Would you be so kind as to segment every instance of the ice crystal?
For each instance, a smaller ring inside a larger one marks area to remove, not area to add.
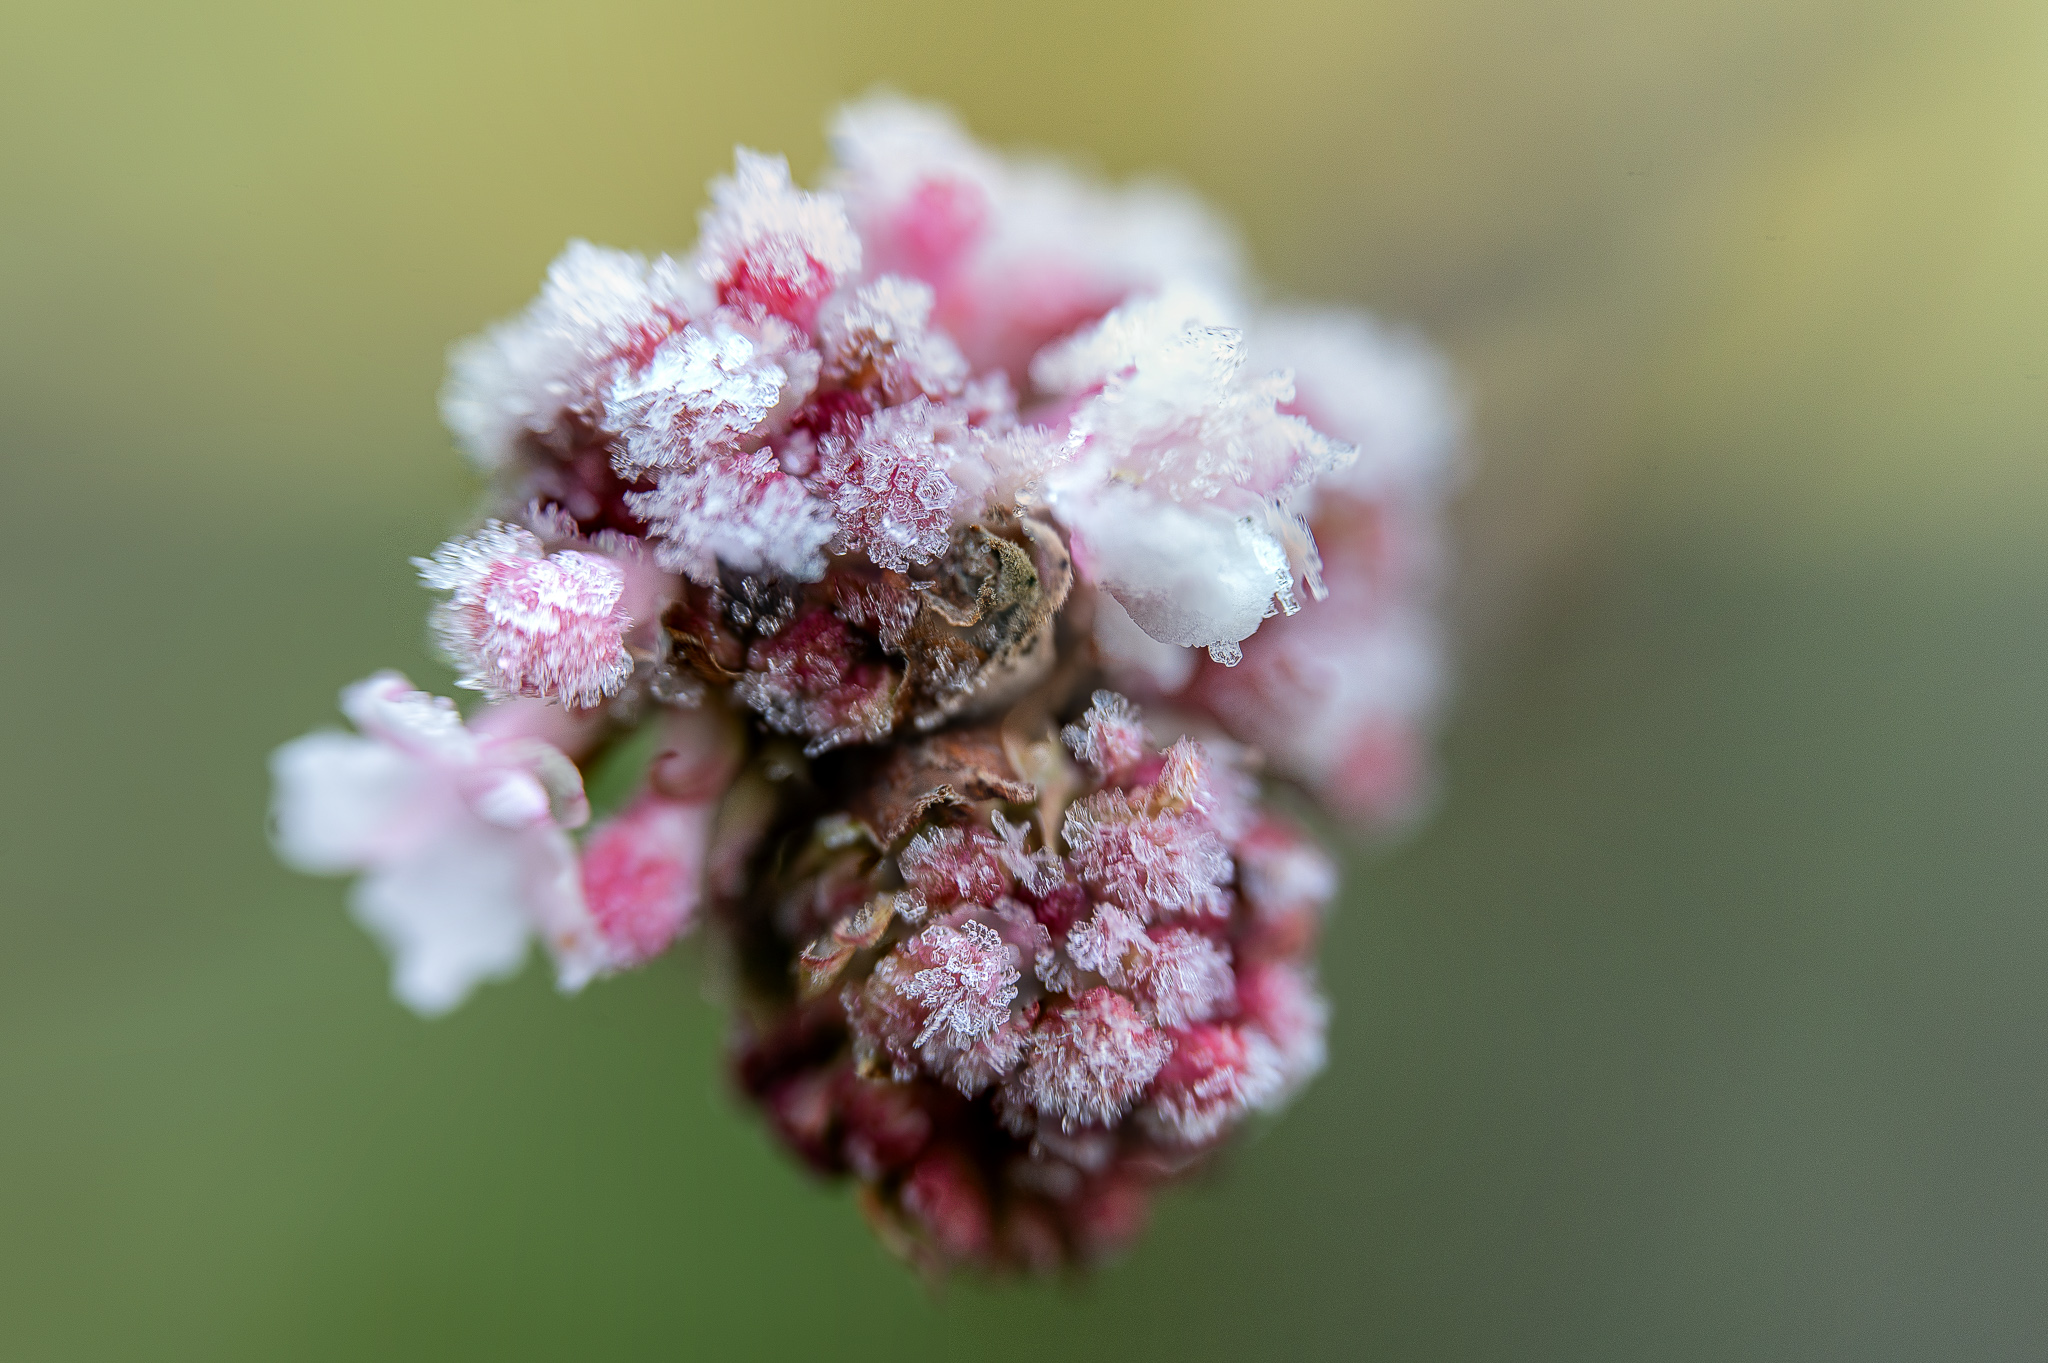
[[[1227,914],[1229,905],[1220,890],[1233,873],[1229,853],[1216,833],[1196,819],[1183,816],[1150,814],[1135,806],[1123,791],[1107,790],[1075,803],[1066,813],[1061,833],[1079,877],[1100,896],[1147,919],[1161,913]]]
[[[783,470],[767,449],[709,458],[696,468],[664,473],[654,490],[632,494],[627,502],[655,534],[655,558],[666,568],[702,583],[716,580],[720,567],[813,580],[822,575],[825,564],[824,548],[836,530],[829,511]]]
[[[1189,1026],[1172,1032],[1174,1051],[1156,1077],[1141,1117],[1147,1127],[1176,1143],[1196,1146],[1213,1140],[1250,1109],[1267,1103],[1282,1083],[1273,1046],[1262,1034],[1225,1024]]]
[[[483,702],[469,718],[385,673],[343,694],[357,732],[309,734],[274,754],[274,840],[293,866],[355,876],[351,905],[391,958],[394,993],[418,1012],[442,1012],[543,944],[562,990],[641,965],[702,923],[737,1018],[732,1075],[780,1141],[819,1173],[859,1180],[862,1207],[887,1243],[925,1266],[1042,1272],[1097,1263],[1140,1234],[1153,1191],[1196,1165],[1254,1113],[1277,1109],[1323,1065],[1327,1012],[1312,962],[1337,876],[1306,831],[1273,812],[1269,785],[1289,781],[1338,815],[1383,828],[1422,804],[1442,654],[1432,610],[1459,421],[1443,366],[1417,341],[1350,312],[1256,308],[1231,236],[1189,195],[1158,184],[1106,186],[1049,160],[991,152],[939,109],[881,96],[840,114],[822,191],[799,188],[782,159],[742,150],[712,191],[693,250],[648,258],[571,241],[525,311],[454,349],[441,409],[458,443],[490,480],[476,528],[419,560],[440,642]],[[614,811],[585,833],[584,770]]]
[[[943,827],[921,831],[911,840],[898,859],[904,880],[921,892],[929,905],[944,906],[961,901],[991,906],[1010,891],[1011,873],[1005,863],[1005,844],[977,831]]]
[[[1149,934],[1134,914],[1106,904],[1088,921],[1068,933],[1067,952],[1074,965],[1100,975],[1108,984],[1127,991],[1141,1004],[1150,1020],[1170,1028],[1207,1019],[1227,1004],[1235,992],[1229,953],[1201,934],[1185,928],[1153,928]]]
[[[1125,698],[1111,691],[1099,690],[1092,695],[1090,707],[1077,724],[1067,726],[1062,732],[1063,741],[1077,759],[1089,765],[1101,779],[1112,780],[1134,768],[1149,750],[1149,736],[1135,707]]]
[[[615,376],[634,354],[656,345],[709,303],[708,296],[675,261],[663,255],[650,262],[643,257],[574,240],[550,268],[541,294],[524,313],[455,348],[440,405],[445,421],[478,467],[496,469],[511,464],[529,439],[560,447],[568,440],[571,422],[593,419]]]
[[[1016,996],[1019,973],[1012,951],[995,929],[969,918],[956,927],[937,923],[903,944],[877,967],[864,990],[848,990],[844,1002],[859,1047],[876,1062],[886,1057],[898,1078],[916,1074],[920,1061],[941,1080],[970,1098],[1015,1066],[1023,1054],[1026,1034],[1013,1022],[1010,1005]]]
[[[803,616],[776,636],[756,642],[747,654],[747,671],[737,679],[733,695],[777,731],[808,736],[810,756],[847,743],[882,737],[893,723],[894,678],[884,664],[864,657],[857,636],[837,617],[822,609]]]
[[[1170,1056],[1173,1044],[1165,1035],[1147,1024],[1127,997],[1098,986],[1070,1004],[1049,1008],[1032,1034],[1029,1055],[1020,1073],[1019,1088],[1032,1107],[1067,1131],[1084,1125],[1113,1123],[1124,1114]]]
[[[821,301],[861,266],[861,245],[834,196],[806,194],[793,188],[785,158],[758,154],[742,148],[737,151],[735,175],[712,183],[713,208],[703,214],[697,258],[699,273],[717,289],[721,301],[753,304],[805,326],[811,322]]]
[[[622,639],[634,622],[621,603],[627,579],[623,569],[602,557],[570,550],[544,556],[538,539],[525,529],[491,521],[474,535],[445,542],[431,559],[414,560],[425,585],[450,594],[434,615],[435,630],[450,659],[462,670],[457,684],[495,697],[520,696],[558,699],[565,705],[589,707],[623,687],[634,667]]]
[[[830,547],[837,553],[859,553],[881,568],[900,570],[930,562],[947,548],[958,488],[948,475],[956,453],[945,437],[944,412],[922,398],[877,413],[851,441],[828,437],[822,448],[814,484],[837,516],[838,528]]]
[[[969,376],[967,362],[947,335],[928,326],[936,297],[928,284],[887,274],[859,289],[844,305],[823,318],[821,329],[827,379],[855,388],[875,387],[887,401],[901,403],[919,395],[938,400],[960,394]]]
[[[925,930],[910,946],[917,958],[934,962],[903,985],[904,994],[922,1003],[929,1012],[915,1044],[922,1046],[937,1037],[956,1047],[967,1046],[1008,1019],[1010,1001],[1015,998],[1018,971],[1001,936],[982,923],[969,920],[956,929],[938,924]]]
[[[780,365],[773,342],[783,336],[750,337],[727,317],[714,317],[704,324],[691,324],[656,347],[644,367],[619,374],[607,395],[602,420],[621,437],[613,463],[623,477],[638,477],[655,470],[692,467],[700,460],[731,449],[761,425],[792,385],[792,370],[815,369],[816,365]]]

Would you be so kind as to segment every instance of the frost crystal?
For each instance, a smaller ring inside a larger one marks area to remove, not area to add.
[[[885,276],[861,288],[844,306],[824,317],[821,328],[827,378],[854,388],[875,387],[890,402],[905,402],[918,395],[938,400],[960,394],[969,376],[967,363],[949,337],[928,327],[935,297],[929,285],[897,276]]]
[[[865,658],[857,637],[835,616],[820,610],[802,617],[779,635],[754,643],[747,656],[748,669],[737,681],[733,693],[775,731],[809,736],[808,754],[813,756],[843,744],[884,736],[893,721],[893,676],[882,664]]]
[[[1229,953],[1198,933],[1182,928],[1154,928],[1149,935],[1134,914],[1105,905],[1087,922],[1070,931],[1066,948],[1074,965],[1101,975],[1108,984],[1130,992],[1154,1022],[1171,1028],[1210,1018],[1232,998],[1235,989]]]
[[[570,440],[573,423],[592,419],[616,372],[635,354],[658,344],[710,300],[668,256],[650,262],[640,256],[574,241],[550,267],[541,296],[522,314],[455,348],[440,405],[445,420],[475,464],[488,470],[513,464],[524,441],[535,440],[558,447]]]
[[[623,687],[633,668],[622,639],[634,622],[622,604],[626,572],[605,558],[574,551],[545,555],[532,533],[493,520],[473,536],[444,543],[431,559],[414,560],[425,585],[450,595],[433,616],[435,630],[447,655],[462,671],[457,684],[496,697],[523,696],[558,699],[568,706],[591,706]]]
[[[783,471],[768,450],[711,458],[695,469],[665,473],[652,491],[631,494],[627,502],[654,532],[656,559],[663,566],[699,582],[715,581],[721,566],[815,581],[825,570],[824,547],[836,531],[829,511]]]
[[[1089,765],[1101,779],[1109,780],[1129,771],[1149,752],[1149,737],[1135,707],[1125,698],[1113,692],[1100,689],[1093,694],[1090,707],[1079,722],[1062,730],[1062,740],[1077,759]]]
[[[1020,1074],[1020,1086],[1030,1103],[1045,1116],[1055,1119],[1063,1130],[1113,1122],[1121,1117],[1170,1056],[1173,1044],[1166,1036],[1148,1025],[1128,999],[1106,987],[1088,991],[1072,1004],[1048,1010],[1031,1036],[1030,1053]]]
[[[685,467],[737,444],[762,423],[782,395],[790,375],[752,339],[721,319],[706,329],[693,325],[663,341],[642,370],[620,374],[611,387],[604,410],[605,424],[621,436],[620,449],[613,462],[623,476],[636,477],[652,470]]]
[[[1220,890],[1233,873],[1229,853],[1216,833],[1196,820],[1180,816],[1147,814],[1133,805],[1123,791],[1107,790],[1076,803],[1067,812],[1061,833],[1080,878],[1100,896],[1147,919],[1161,913],[1225,914],[1229,907]]]
[[[861,264],[861,245],[834,196],[806,194],[793,188],[785,158],[754,153],[743,148],[737,151],[735,175],[712,184],[714,207],[702,215],[697,261],[700,274],[718,290],[721,301],[753,304],[803,325],[810,324],[820,302]]]
[[[943,414],[922,397],[876,414],[853,440],[828,439],[821,451],[815,485],[834,510],[839,526],[831,546],[835,553],[859,553],[881,568],[899,570],[930,562],[947,548],[959,488],[948,476],[955,450],[944,440]]]
[[[878,966],[864,990],[847,992],[844,1005],[855,1032],[856,1044],[875,1063],[886,1057],[898,1079],[914,1075],[920,1062],[965,1096],[974,1096],[1017,1065],[1023,1054],[1026,1033],[1012,1019],[1010,1004],[1016,998],[1019,973],[1010,948],[993,928],[970,918],[958,926],[934,925],[905,943]]]
[[[1251,1108],[1267,1105],[1281,1082],[1273,1047],[1261,1034],[1228,1025],[1202,1025],[1173,1032],[1174,1052],[1153,1083],[1150,1099],[1141,1116],[1146,1126],[1174,1143],[1200,1145],[1213,1140]]]
[[[929,904],[943,906],[962,901],[991,906],[1010,891],[1010,874],[1005,864],[1005,846],[984,834],[952,828],[934,828],[918,833],[908,844],[899,858],[902,876],[912,886],[921,892]]]
[[[984,924],[970,920],[957,929],[937,925],[925,930],[911,947],[918,957],[935,962],[914,976],[902,987],[905,995],[920,1002],[930,1011],[915,1043],[921,1046],[940,1036],[953,1047],[965,1047],[1009,1018],[1009,1004],[1016,994],[1018,972],[1000,935]]]
[[[1230,233],[1186,193],[1158,184],[1107,186],[1051,161],[982,148],[944,111],[885,96],[843,110],[821,192],[796,186],[783,159],[739,150],[688,252],[645,257],[571,241],[525,311],[454,349],[441,407],[455,439],[490,481],[476,528],[418,561],[440,643],[484,700],[470,717],[384,673],[343,693],[357,732],[309,734],[273,755],[275,844],[293,866],[354,876],[353,911],[391,956],[393,991],[414,1010],[443,1012],[544,944],[562,990],[644,964],[702,922],[736,1014],[733,1075],[780,1141],[820,1174],[859,1180],[861,1206],[887,1244],[923,1265],[1041,1273],[1097,1263],[1140,1234],[1154,1192],[1203,1160],[1256,1112],[1279,1109],[1324,1063],[1326,1008],[1313,969],[1336,867],[1268,798],[1279,781],[1359,824],[1388,828],[1422,806],[1444,666],[1433,606],[1459,421],[1444,367],[1421,343],[1352,312],[1258,308]],[[624,803],[585,832],[584,770]]]

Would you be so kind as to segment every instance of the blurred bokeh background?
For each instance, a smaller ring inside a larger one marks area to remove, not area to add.
[[[0,490],[0,640],[0,1357],[12,1359],[880,1358],[1993,1359],[2048,1353],[2048,234],[2048,7],[2026,0],[1469,0],[974,7],[935,0],[720,4],[76,0],[0,13]],[[1462,682],[1435,819],[1397,848],[1358,851],[1325,962],[1337,1008],[1331,1068],[1288,1118],[1162,1210],[1140,1250],[1087,1286],[928,1291],[873,1245],[844,1193],[808,1182],[728,1098],[693,953],[565,1002],[534,972],[433,1026],[400,1012],[335,883],[293,879],[262,840],[266,750],[331,717],[337,686],[387,664],[441,687],[406,560],[459,521],[473,491],[432,410],[447,342],[520,305],[568,236],[654,250],[688,245],[703,186],[740,140],[818,166],[826,112],[878,82],[954,103],[983,135],[1184,179],[1235,216],[1264,275],[1284,292],[1359,302],[1423,328],[1455,358],[1472,406],[1476,473],[1460,505]]]

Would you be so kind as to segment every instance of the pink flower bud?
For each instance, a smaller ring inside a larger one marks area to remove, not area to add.
[[[393,988],[414,1009],[441,1012],[543,942],[563,990],[652,959],[701,917],[720,934],[712,961],[736,1010],[735,1079],[778,1137],[815,1171],[860,1181],[860,1204],[888,1245],[925,1265],[1042,1271],[1100,1260],[1139,1234],[1153,1189],[1193,1168],[1253,1112],[1278,1107],[1323,1064],[1326,1015],[1311,958],[1336,869],[1267,803],[1263,778],[1291,781],[1335,811],[1381,824],[1421,805],[1442,651],[1430,613],[1455,416],[1441,368],[1420,345],[1352,316],[1256,306],[1229,234],[1189,197],[1153,186],[1116,187],[980,147],[943,111],[879,97],[837,119],[826,193],[799,190],[782,159],[739,150],[688,256],[649,258],[572,242],[524,313],[456,349],[442,407],[455,436],[523,526],[491,521],[421,562],[442,644],[489,703],[473,719],[385,674],[345,693],[358,734],[310,734],[274,756],[278,851],[306,870],[357,873],[352,908],[393,957]],[[575,843],[589,812],[580,763],[601,788],[632,783],[631,802]]]
[[[1151,815],[1136,807],[1124,792],[1110,789],[1076,802],[1066,813],[1062,835],[1079,878],[1100,896],[1146,919],[1169,912],[1219,916],[1228,912],[1228,901],[1221,889],[1233,873],[1230,858],[1222,840],[1195,815]]]
[[[1011,876],[1003,860],[1003,844],[979,831],[954,828],[933,828],[916,834],[900,856],[900,867],[905,880],[924,895],[927,904],[940,909],[962,900],[989,907],[1011,891]]]
[[[1112,1123],[1124,1114],[1171,1054],[1172,1041],[1144,1021],[1130,1000],[1110,989],[1097,987],[1072,1003],[1048,1007],[1032,1034],[1029,1055],[1019,1075],[1020,1092],[1038,1113],[1068,1131],[1083,1125]]]
[[[627,582],[624,570],[603,557],[569,550],[546,556],[530,531],[491,521],[477,535],[444,543],[431,560],[414,560],[426,585],[450,594],[433,618],[442,646],[463,673],[457,684],[498,697],[521,696],[554,699],[571,706],[590,707],[625,684],[633,666],[622,640],[634,623],[620,602]]]
[[[740,149],[734,176],[713,183],[714,207],[703,215],[698,255],[700,272],[717,290],[721,302],[756,306],[808,328],[822,300],[861,264],[861,246],[835,196],[806,194],[792,187],[786,160]]]
[[[1065,727],[1061,737],[1076,759],[1087,764],[1104,782],[1117,783],[1151,753],[1151,740],[1134,706],[1124,696],[1101,689],[1093,694],[1091,705],[1079,723]]]
[[[628,968],[650,960],[693,925],[700,897],[704,862],[714,808],[707,804],[676,801],[649,794],[594,831],[584,846],[581,865],[584,898],[598,935],[605,945],[608,969]]]
[[[1155,1078],[1142,1116],[1148,1128],[1181,1145],[1200,1145],[1213,1140],[1252,1106],[1265,1102],[1281,1084],[1273,1046],[1262,1035],[1227,1024],[1201,1024],[1173,1032],[1174,1053]]]
[[[831,545],[837,553],[859,553],[878,566],[899,571],[934,560],[947,546],[960,489],[948,475],[956,456],[949,424],[964,432],[966,426],[922,398],[877,412],[851,441],[828,439],[820,448],[818,470],[810,485],[832,507],[839,526]]]

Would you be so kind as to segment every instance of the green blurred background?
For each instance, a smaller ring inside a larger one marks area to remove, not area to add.
[[[2048,7],[1893,0],[1462,0],[1166,6],[754,3],[12,4],[0,22],[0,411],[5,411],[0,952],[0,1359],[1028,1358],[1842,1359],[2048,1357],[2048,544]],[[1416,838],[1357,856],[1325,964],[1337,1011],[1330,1069],[1290,1116],[1162,1210],[1140,1250],[1086,1286],[927,1291],[872,1244],[845,1193],[812,1185],[727,1097],[694,954],[564,1002],[534,972],[433,1026],[400,1012],[336,885],[286,875],[263,845],[264,753],[331,716],[337,686],[387,664],[441,687],[406,560],[459,521],[472,490],[432,411],[446,343],[521,304],[568,236],[657,250],[687,245],[704,185],[740,140],[818,166],[827,110],[879,81],[954,103],[985,136],[1177,175],[1233,213],[1269,280],[1419,323],[1455,357],[1472,404],[1477,472],[1460,504],[1462,693],[1446,730],[1447,797]]]

